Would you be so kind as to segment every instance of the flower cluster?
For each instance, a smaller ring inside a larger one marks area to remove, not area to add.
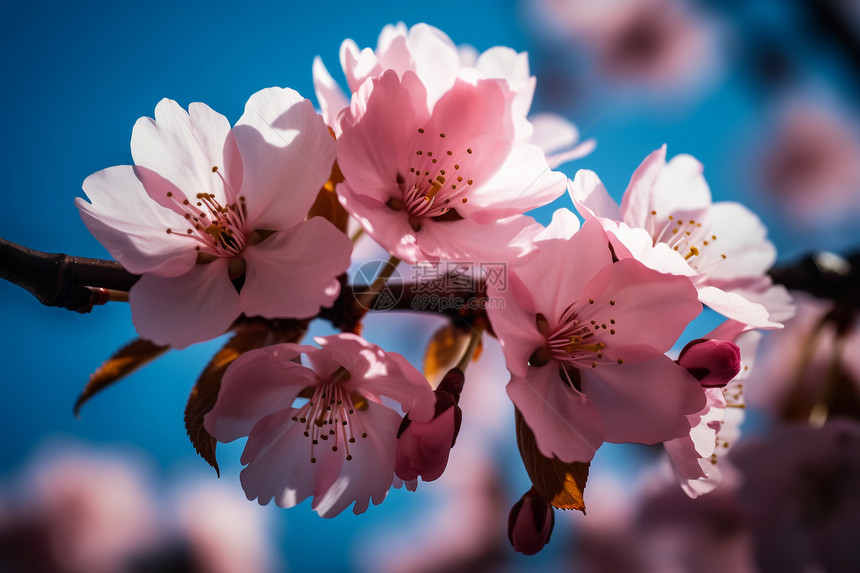
[[[234,330],[236,334],[206,380],[212,400],[202,411],[199,433],[223,443],[246,437],[241,481],[248,498],[289,508],[311,497],[311,508],[327,518],[353,505],[355,514],[381,502],[392,485],[415,489],[419,477],[432,482],[444,472],[464,415],[458,402],[483,331],[498,338],[510,377],[506,391],[516,410],[521,453],[534,486],[511,513],[509,536],[516,549],[533,554],[550,539],[554,507],[575,507],[548,494],[542,467],[586,468],[603,442],[665,444],[685,491],[694,496],[710,490],[718,480],[716,448],[730,433],[723,423],[727,408],[742,401],[740,383],[752,358],[746,342],[759,329],[776,329],[791,311],[790,297],[766,276],[776,254],[758,217],[737,203],[713,203],[699,163],[685,154],[667,161],[665,145],[644,159],[618,206],[593,172],[581,170],[572,182],[554,167],[589,154],[594,143],[578,143],[578,130],[560,116],[529,115],[536,79],[530,75],[526,54],[498,46],[478,55],[428,25],[384,28],[375,51],[344,41],[340,61],[350,94],[344,93],[318,58],[312,76],[322,114],[292,89],[270,88],[253,94],[236,126],[203,104],[191,104],[187,112],[170,99],[158,103],[154,117],[138,120],[131,138],[133,166],[112,167],[88,177],[77,205],[87,227],[128,271],[142,276],[128,293],[133,322],[142,338],[178,349]],[[372,308],[397,262],[428,266],[463,261],[504,262],[505,280],[483,280],[474,293],[501,303],[470,308],[456,314],[455,356],[443,365],[444,380],[436,388],[403,357],[359,337],[362,316]],[[354,241],[372,239],[390,254],[392,265],[370,285],[351,285],[346,277]],[[704,339],[681,339],[706,304],[727,321]],[[342,333],[313,338],[318,346],[300,344],[311,318],[327,317]],[[578,211],[561,207],[546,227],[527,213],[559,199]],[[347,234],[349,216],[362,228],[351,238]]]

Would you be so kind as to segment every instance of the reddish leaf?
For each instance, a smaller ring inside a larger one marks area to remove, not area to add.
[[[536,444],[534,434],[525,422],[520,412],[516,410],[516,425],[517,441],[521,456],[528,474],[537,492],[555,508],[566,510],[574,509],[585,513],[585,506],[583,495],[590,466],[590,462],[580,462],[564,463],[555,456],[551,459],[541,454]]]
[[[283,320],[272,321],[259,319],[245,320],[240,319],[234,326],[235,334],[213,358],[201,374],[191,392],[186,407],[184,417],[187,432],[191,442],[198,454],[220,474],[216,456],[217,441],[205,429],[203,423],[204,417],[215,405],[223,376],[228,366],[242,354],[253,349],[284,342],[296,342],[301,339],[307,328],[307,321]]]
[[[91,397],[167,351],[170,347],[157,345],[147,340],[141,339],[136,339],[119,350],[106,361],[90,376],[89,381],[78,398],[74,406],[74,415],[79,416],[80,409]]]
[[[349,219],[349,215],[340,203],[335,191],[337,184],[343,181],[344,177],[339,168],[336,161],[333,165],[329,181],[323,187],[319,192],[308,214],[308,218],[319,216],[323,217],[332,223],[341,231],[346,233]]]

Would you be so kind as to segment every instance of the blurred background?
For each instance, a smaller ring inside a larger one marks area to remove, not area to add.
[[[665,142],[670,156],[687,152],[702,161],[715,200],[741,201],[761,216],[784,264],[816,249],[848,254],[860,245],[860,3],[853,0],[455,0],[389,2],[230,2],[9,2],[0,7],[0,112],[2,116],[0,237],[39,250],[107,259],[107,252],[88,234],[73,203],[86,176],[108,166],[131,163],[129,144],[133,123],[166,96],[186,106],[199,100],[236,122],[249,95],[267,86],[291,87],[313,99],[311,63],[319,54],[337,80],[340,41],[352,37],[360,47],[373,47],[384,24],[427,22],[480,51],[499,44],[527,51],[537,84],[533,111],[555,111],[577,123],[583,137],[598,140],[593,154],[561,167],[571,178],[580,167],[594,170],[617,199],[640,160]],[[718,491],[689,505],[675,483],[659,478],[660,451],[642,447],[603,447],[594,461],[585,498],[589,516],[558,512],[551,545],[534,558],[512,552],[505,536],[508,509],[529,486],[513,442],[513,411],[503,391],[507,375],[489,341],[464,394],[464,428],[445,477],[412,493],[396,490],[365,514],[321,520],[306,503],[289,511],[245,501],[238,479],[241,442],[219,447],[221,479],[195,454],[186,437],[182,416],[189,389],[223,339],[172,352],[92,400],[75,420],[71,408],[93,369],[135,335],[127,305],[110,303],[85,316],[41,305],[26,291],[0,280],[0,381],[0,570],[121,571],[130,562],[138,571],[533,571],[697,571],[778,567],[751,554],[792,543],[802,554],[783,570],[804,571],[810,562],[837,571],[849,561],[825,558],[845,550],[850,531],[858,531],[859,435],[852,421],[809,438],[800,425],[780,443],[807,444],[842,469],[789,487],[799,512],[774,540],[758,537],[735,493]],[[825,333],[818,318],[766,341],[761,387],[774,388],[776,365],[811,344],[810,331],[840,348],[847,366],[839,371],[856,383],[858,346],[853,313],[847,327]],[[390,314],[367,319],[367,338],[419,365],[428,339],[443,321]],[[780,436],[778,407],[751,395],[745,432],[766,442]],[[807,467],[799,447],[779,450],[777,465]],[[555,208],[571,206],[566,195],[533,215],[546,224]],[[811,316],[825,316],[829,307],[809,301]],[[817,344],[824,370],[831,354]],[[809,532],[827,529],[830,543]],[[716,323],[706,315],[701,334]]]

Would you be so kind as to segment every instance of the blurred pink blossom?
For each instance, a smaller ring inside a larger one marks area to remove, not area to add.
[[[860,124],[857,119],[824,102],[805,99],[794,99],[781,106],[760,140],[755,160],[756,175],[772,201],[773,207],[791,217],[793,223],[808,228],[831,225],[836,221],[854,221],[860,212]]]
[[[732,452],[731,456],[745,477],[739,497],[750,517],[755,541],[756,564],[763,571],[800,572],[816,570],[849,572],[860,570],[860,554],[857,550],[857,533],[860,528],[860,426],[853,419],[830,420],[819,429],[803,425],[782,427],[765,437],[746,441]]]
[[[620,87],[640,86],[650,91],[675,97],[707,85],[718,76],[723,65],[720,51],[721,31],[713,18],[696,9],[686,0],[539,0],[530,5],[541,31],[537,38],[541,41],[551,41],[579,55],[585,54],[602,77]]]

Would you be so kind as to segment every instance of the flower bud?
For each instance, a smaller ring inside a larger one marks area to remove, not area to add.
[[[441,476],[447,465],[450,449],[454,446],[462,420],[462,412],[457,404],[463,385],[463,372],[455,368],[448,372],[435,392],[436,400],[434,417],[429,422],[416,422],[411,420],[407,414],[403,419],[398,434],[394,469],[397,476],[405,481],[411,481],[420,476],[423,481],[433,481]]]
[[[740,372],[741,364],[740,348],[730,341],[711,339],[697,339],[688,343],[680,353],[677,363],[693,375],[703,387],[712,388],[725,386],[730,381]]]
[[[552,506],[539,495],[533,486],[512,508],[509,515],[508,528],[508,537],[515,551],[528,555],[533,555],[538,552],[549,542],[554,524],[554,514]]]

